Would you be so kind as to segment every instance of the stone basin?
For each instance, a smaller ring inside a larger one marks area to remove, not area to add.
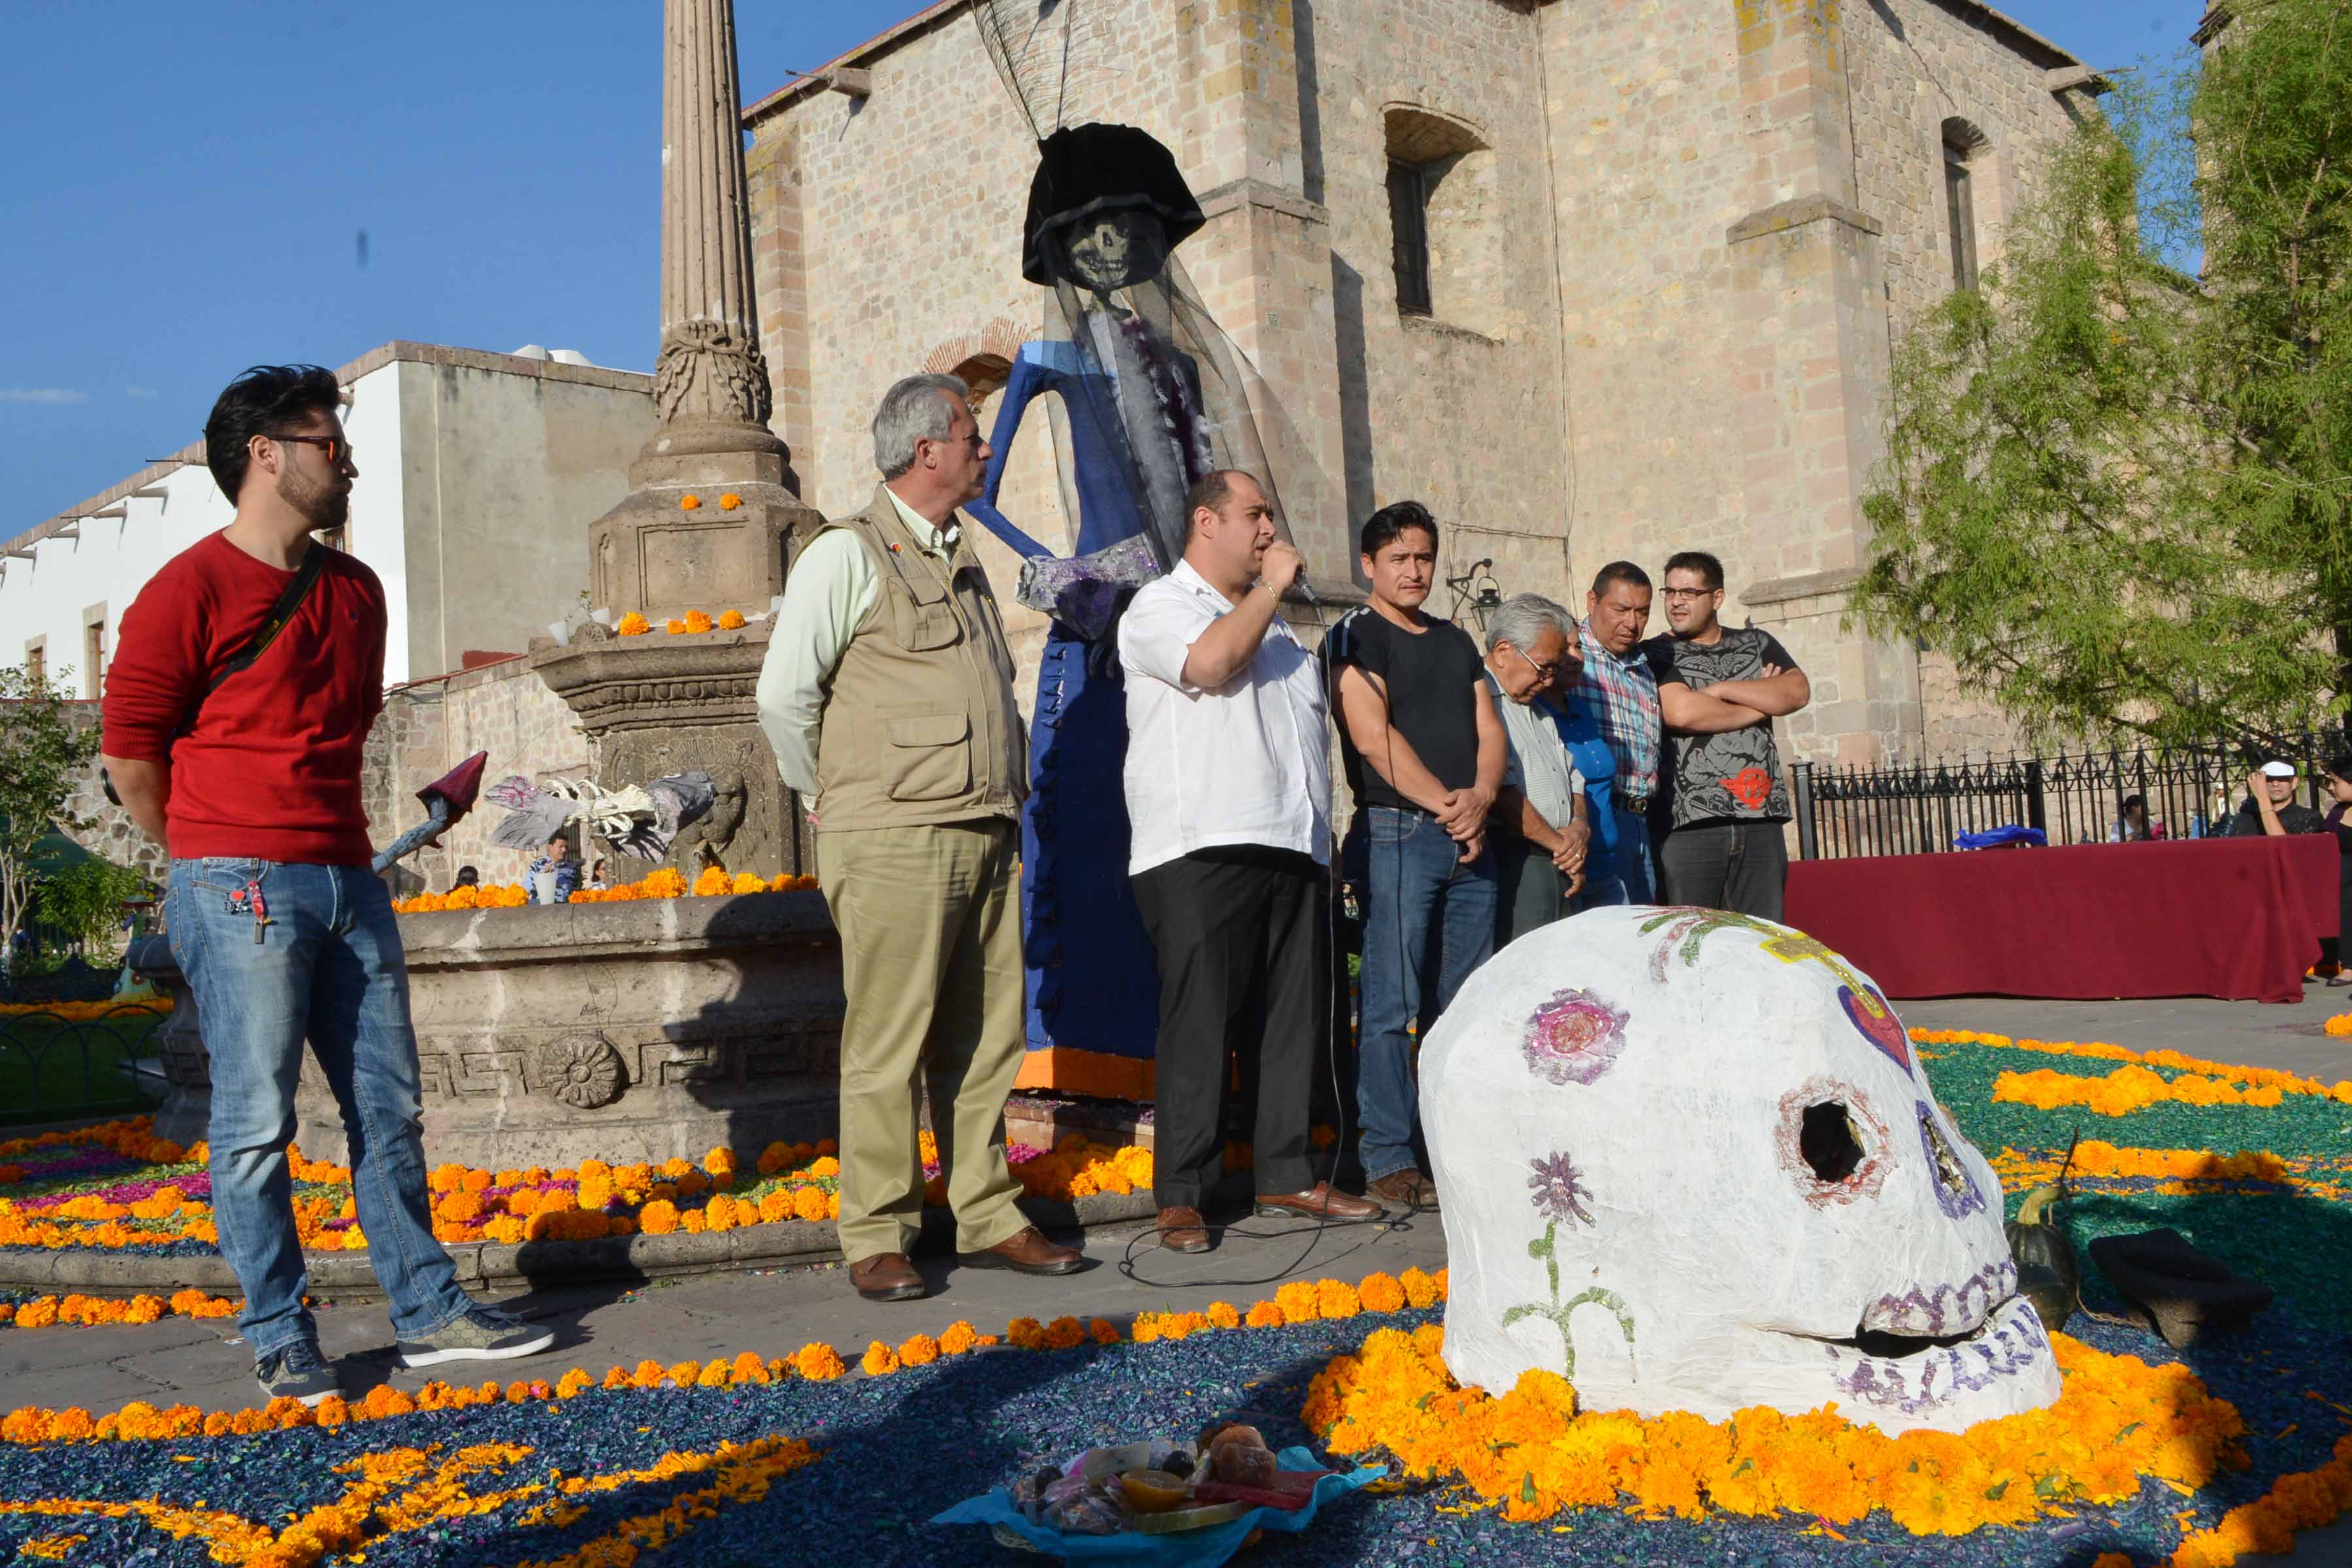
[[[839,942],[821,895],[814,890],[401,914],[421,1071],[425,1156],[487,1169],[701,1158],[716,1145],[735,1148],[748,1164],[771,1140],[811,1141],[834,1135],[837,1122],[838,1053],[844,1005]],[[194,1004],[161,936],[139,943],[132,963],[176,996],[175,1011],[155,1037],[172,1089],[156,1118],[156,1135],[188,1143],[205,1137],[210,1089]],[[340,1115],[313,1058],[306,1051],[297,1099],[299,1144],[309,1157],[343,1163],[346,1145]]]

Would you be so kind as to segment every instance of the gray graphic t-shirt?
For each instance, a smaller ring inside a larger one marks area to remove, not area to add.
[[[1659,793],[1670,800],[1675,827],[1712,820],[1787,821],[1792,815],[1769,721],[1727,731],[1696,736],[1668,731],[1664,760],[1670,777]],[[1797,668],[1790,657],[1770,634],[1759,628],[1723,628],[1719,641],[1706,645],[1660,635],[1642,646],[1660,686],[1679,681],[1696,690],[1723,681],[1756,679],[1768,662],[1786,670]]]

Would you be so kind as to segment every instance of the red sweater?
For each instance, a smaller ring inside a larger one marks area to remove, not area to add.
[[[247,645],[294,574],[260,563],[215,532],[173,559],[144,587],[121,619],[117,651],[104,679],[102,750],[110,756],[171,763],[167,845],[173,858],[249,857],[287,863],[365,865],[373,858],[360,784],[364,741],[381,707],[387,620],[383,587],[373,571],[346,553],[331,551],[302,606],[255,663],[229,678],[206,700],[193,731],[176,733],[216,668]]]

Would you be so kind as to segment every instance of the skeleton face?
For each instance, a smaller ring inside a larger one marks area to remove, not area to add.
[[[1071,274],[1086,287],[1102,294],[1158,274],[1166,256],[1163,225],[1156,215],[1143,209],[1127,208],[1099,212],[1070,227],[1065,242]]]
[[[1516,941],[1467,981],[1423,1049],[1421,1104],[1443,1205],[1451,1271],[1444,1354],[1456,1379],[1502,1393],[1530,1367],[1566,1373],[1588,1408],[1694,1412],[1714,1420],[1759,1404],[1798,1414],[1834,1401],[1844,1416],[1893,1432],[1923,1426],[1948,1430],[2052,1404],[2060,1391],[2056,1363],[2034,1309],[2020,1296],[2003,1233],[1998,1180],[1937,1101],[1901,1025],[1874,984],[1821,944],[1783,926],[1717,910],[1622,907],[1593,910]]]

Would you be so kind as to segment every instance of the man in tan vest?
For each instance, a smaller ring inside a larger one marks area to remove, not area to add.
[[[928,1289],[908,1257],[922,1219],[925,1178],[918,1138],[925,1079],[963,1260],[1046,1275],[1075,1271],[1082,1254],[1050,1243],[1023,1216],[1003,1145],[1001,1114],[1023,1056],[1024,982],[1016,888],[1017,822],[1027,778],[1025,737],[1011,683],[1013,664],[993,596],[955,510],[980,493],[988,456],[960,378],[923,374],[900,381],[887,393],[872,425],[880,482],[868,509],[823,530],[792,566],[756,693],[760,715],[785,782],[814,805],[821,884],[842,939],[847,1004],[841,1047],[839,1240],[859,1293],[877,1301],[919,1299]]]

